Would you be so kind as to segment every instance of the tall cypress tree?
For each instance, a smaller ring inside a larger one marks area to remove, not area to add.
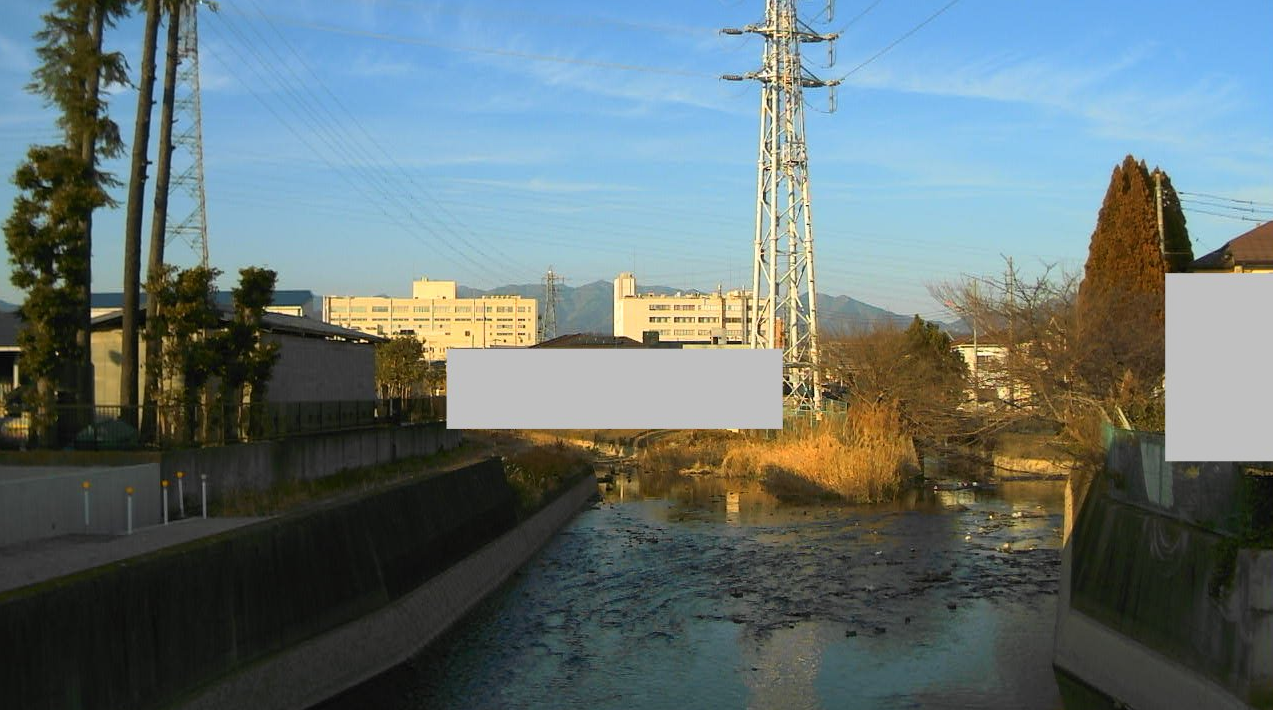
[[[1161,425],[1161,398],[1159,394],[1164,370],[1165,272],[1184,268],[1192,257],[1183,214],[1169,179],[1163,174],[1163,234],[1160,240],[1155,182],[1145,163],[1129,155],[1114,170],[1091,240],[1083,280],[1078,289],[1078,345],[1082,351],[1080,373],[1092,390],[1120,408],[1137,426],[1156,427]]]
[[[52,11],[43,16],[44,28],[35,35],[40,63],[27,90],[45,97],[46,104],[60,110],[57,123],[65,138],[61,146],[33,146],[12,179],[20,191],[4,230],[13,266],[12,283],[28,292],[22,305],[21,368],[34,378],[38,437],[45,439],[52,435],[53,408],[58,385],[74,391],[80,403],[91,403],[93,387],[89,341],[92,211],[112,203],[106,189],[118,184],[112,176],[97,169],[98,158],[116,156],[123,150],[118,128],[106,115],[101,86],[127,83],[126,65],[121,54],[102,52],[102,34],[129,10],[125,0],[55,0]]]

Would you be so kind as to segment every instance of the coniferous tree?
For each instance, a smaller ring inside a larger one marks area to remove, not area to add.
[[[113,204],[105,190],[118,184],[112,176],[97,169],[98,158],[118,157],[123,149],[118,127],[106,114],[106,103],[101,94],[101,87],[127,83],[127,66],[121,53],[103,51],[104,32],[129,11],[127,0],[54,0],[52,11],[43,16],[44,28],[34,36],[40,43],[36,51],[41,63],[35,70],[28,90],[44,96],[48,104],[60,110],[57,124],[64,134],[66,148],[80,160],[78,166],[59,160],[67,170],[76,170],[81,174],[78,182],[95,186],[101,193],[95,199],[78,201],[79,213],[66,215],[82,233],[75,243],[83,263],[83,271],[77,271],[78,302],[69,306],[78,311],[78,323],[74,337],[76,342],[74,386],[77,402],[90,405],[94,399],[89,336],[89,300],[91,291],[92,215],[97,207]],[[70,184],[65,180],[55,180],[60,184]]]
[[[1191,254],[1184,218],[1168,178],[1164,175],[1163,236],[1160,240],[1154,179],[1144,162],[1128,156],[1114,171],[1091,240],[1083,279],[1078,289],[1076,346],[1080,348],[1078,373],[1093,391],[1100,394],[1136,426],[1158,427],[1162,424],[1161,386],[1165,363],[1165,274],[1170,267],[1179,268]],[[1164,252],[1172,251],[1170,263]]]

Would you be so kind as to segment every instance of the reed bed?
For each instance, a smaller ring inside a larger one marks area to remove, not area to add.
[[[896,406],[889,403],[863,403],[850,408],[846,416],[800,427],[770,440],[737,441],[723,458],[720,469],[724,475],[762,477],[775,493],[806,495],[812,493],[833,494],[852,501],[868,503],[892,500],[901,490],[907,477],[918,471],[918,460],[912,439],[904,428]]]

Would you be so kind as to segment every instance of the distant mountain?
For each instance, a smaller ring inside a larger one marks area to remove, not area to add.
[[[557,326],[558,334],[581,333],[613,333],[613,282],[599,280],[576,287],[563,285],[558,287]],[[914,315],[901,315],[842,295],[838,296],[819,294],[817,306],[821,330],[828,335],[853,332],[889,322],[905,327]],[[541,313],[543,309],[543,284],[504,285],[490,290],[482,290],[458,286],[457,297],[469,298],[487,295],[515,295],[538,299]],[[641,293],[670,294],[686,290],[663,286],[641,286]],[[949,330],[958,330],[960,324],[940,324]]]
[[[0,300],[0,312],[12,312],[17,310],[19,306],[2,300]]]

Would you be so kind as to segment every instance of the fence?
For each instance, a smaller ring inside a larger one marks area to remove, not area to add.
[[[137,407],[57,405],[44,426],[40,428],[31,412],[18,412],[0,419],[0,448],[109,449],[164,448],[280,439],[300,435],[392,424],[444,421],[446,417],[446,398],[441,396],[412,399],[260,403],[255,405],[204,406],[154,405]],[[140,426],[143,416],[154,417],[154,426]]]

